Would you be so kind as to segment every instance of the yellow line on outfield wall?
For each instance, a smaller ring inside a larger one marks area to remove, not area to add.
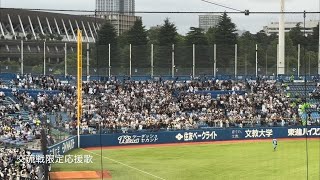
[[[78,143],[78,148],[80,148],[80,119],[82,115],[82,33],[80,29],[78,29],[77,32],[77,125]]]

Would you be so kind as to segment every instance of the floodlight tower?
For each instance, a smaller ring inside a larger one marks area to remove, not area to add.
[[[281,7],[281,11],[279,23],[279,49],[278,56],[277,69],[277,73],[278,75],[282,75],[285,74],[285,26],[285,19],[284,12],[285,4],[284,0],[280,0]]]

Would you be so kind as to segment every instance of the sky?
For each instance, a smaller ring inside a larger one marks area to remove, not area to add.
[[[136,11],[197,11],[216,12],[233,11],[227,9],[203,2],[200,0],[136,0]],[[12,8],[22,8],[45,9],[64,9],[87,10],[95,11],[95,0],[0,0],[1,4],[1,7]],[[164,19],[168,18],[176,24],[179,33],[183,34],[187,33],[190,27],[198,27],[198,14],[135,14],[139,16],[142,16],[144,25],[148,28],[152,26],[161,25]],[[248,16],[241,14],[230,14],[231,19],[236,25],[238,30],[246,30],[255,33],[263,29],[263,27],[272,21],[278,21],[280,15],[260,14],[251,14]],[[251,12],[258,11],[280,11],[280,0],[206,0],[241,10],[249,9]],[[314,11],[319,12],[319,0],[285,0],[285,11]],[[286,14],[286,21],[303,21],[303,15]],[[307,14],[306,20],[319,20],[319,15],[317,14]]]

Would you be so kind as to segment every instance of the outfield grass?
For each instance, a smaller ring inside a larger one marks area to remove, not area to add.
[[[103,161],[103,169],[111,172],[112,180],[151,180],[155,179],[178,180],[197,180],[199,179],[210,180],[302,180],[307,179],[306,141],[283,141],[279,140],[278,150],[274,152],[271,142],[238,143],[236,144],[214,144],[198,145],[165,147],[156,147],[132,149],[115,149],[102,151]],[[75,171],[92,170],[97,171],[101,170],[101,154],[100,150],[91,151],[79,150],[74,150],[70,154],[90,154],[94,156],[94,164],[57,164],[53,166],[53,171]],[[320,180],[320,140],[308,141],[309,171],[308,176],[310,180]]]

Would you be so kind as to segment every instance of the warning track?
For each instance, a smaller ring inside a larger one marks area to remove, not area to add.
[[[265,142],[269,142],[273,139],[252,139],[248,140],[236,140],[220,141],[200,142],[193,142],[179,143],[161,144],[157,144],[137,145],[126,145],[118,146],[100,147],[96,147],[82,148],[89,151],[92,150],[101,150],[101,148],[106,150],[115,149],[128,149],[147,148],[166,147],[185,146],[196,145],[215,144],[228,144],[247,143],[254,143]],[[306,138],[279,138],[278,141],[302,141],[306,141]],[[319,140],[320,142],[320,137],[318,138],[307,138],[308,141],[312,141]]]

